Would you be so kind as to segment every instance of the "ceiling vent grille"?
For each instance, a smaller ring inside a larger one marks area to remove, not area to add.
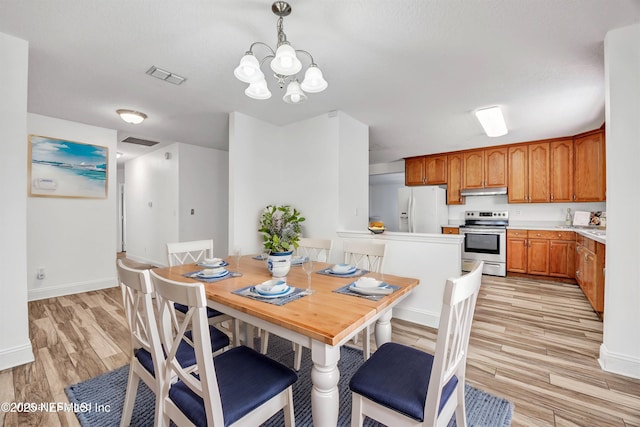
[[[159,144],[159,142],[142,139],[133,137],[127,137],[120,142],[122,142],[140,145],[150,147]]]
[[[170,72],[159,68],[155,66],[151,66],[146,72],[146,74],[150,75],[164,81],[177,85],[179,85],[186,81],[186,78]]]

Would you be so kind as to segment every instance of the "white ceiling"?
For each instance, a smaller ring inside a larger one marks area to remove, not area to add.
[[[233,69],[253,41],[263,41],[275,47],[277,17],[271,13],[271,0],[0,0],[0,31],[30,41],[28,112],[119,130],[119,141],[128,135],[167,143],[178,142],[228,149],[228,113],[235,110],[279,126],[339,109],[370,126],[370,163],[393,161],[402,157],[569,135],[598,127],[604,122],[604,38],[607,31],[640,21],[640,0],[290,0],[294,12],[284,19],[284,29],[293,47],[310,51],[330,85],[324,93],[310,94],[306,104],[285,105],[275,81],[267,80],[274,97],[265,101],[255,101],[242,94],[246,85],[233,78]],[[510,133],[500,138],[486,138],[472,113],[477,108],[502,105]],[[144,74],[152,64],[188,78],[180,87]],[[140,125],[125,124],[114,113],[119,107],[143,111],[150,117]],[[135,154],[134,145],[119,143],[118,151]]]

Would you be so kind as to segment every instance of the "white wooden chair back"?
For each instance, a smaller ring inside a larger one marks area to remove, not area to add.
[[[326,262],[330,262],[331,253],[333,245],[333,239],[305,238],[303,237],[299,239],[299,246],[297,252],[298,255],[308,257],[314,261]]]
[[[167,251],[169,266],[172,266],[200,262],[205,258],[209,258],[213,257],[213,239],[203,240],[183,242],[167,243]]]
[[[457,279],[448,279],[445,288],[442,310],[440,317],[433,364],[425,405],[424,419],[426,425],[447,424],[455,412],[458,420],[466,416],[464,412],[464,391],[466,364],[470,332],[478,294],[481,283],[483,262],[478,262],[470,272]],[[438,413],[443,386],[455,375],[458,380],[458,388],[449,399],[443,409]]]
[[[156,420],[162,411],[160,394],[162,386],[162,376],[158,374],[164,372],[164,361],[152,298],[154,294],[154,289],[150,279],[149,270],[136,270],[125,265],[122,260],[117,260],[118,281],[121,288],[126,319],[129,327],[132,347],[132,351],[142,348],[151,354],[155,377],[148,372],[140,363],[134,355],[131,360],[131,369],[121,424],[128,425],[131,419],[139,377],[142,379],[156,395]]]
[[[160,334],[160,339],[166,351],[166,368],[162,392],[163,396],[168,396],[171,379],[175,376],[182,381],[196,394],[209,404],[205,405],[208,426],[224,426],[222,406],[213,362],[207,315],[206,297],[203,284],[179,282],[164,278],[151,271],[151,278],[156,291],[156,296],[158,303]],[[194,348],[199,376],[191,375],[193,369],[183,368],[176,358],[176,353],[182,339]],[[169,417],[174,420],[183,416],[167,397],[164,410],[169,412]],[[174,308],[174,302],[190,307],[181,321],[177,320]],[[189,330],[193,331],[191,340],[185,334]]]
[[[382,272],[383,262],[386,251],[386,244],[377,242],[355,241],[344,241],[343,245],[344,255],[344,262],[373,272]]]

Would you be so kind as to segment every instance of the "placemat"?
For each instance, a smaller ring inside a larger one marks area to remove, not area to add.
[[[229,271],[228,275],[221,277],[209,278],[205,278],[195,275],[199,272],[203,270],[197,270],[192,272],[184,274],[181,276],[191,278],[202,282],[206,282],[210,283],[212,282],[216,282],[227,279],[228,278],[234,277],[235,272]]]
[[[333,290],[333,292],[364,298],[371,300],[378,301],[388,295],[366,295],[355,292],[349,288],[356,282],[353,282],[337,289]],[[384,283],[393,289],[392,293],[400,289],[400,286],[392,285],[385,282]]]
[[[364,269],[357,269],[354,273],[348,274],[335,274],[331,272],[331,267],[316,271],[317,274],[322,274],[327,275],[332,277],[347,278],[359,277],[369,273],[369,271]]]
[[[251,291],[255,285],[251,285],[237,290],[232,292],[232,293],[249,298],[279,306],[281,306],[285,304],[298,299],[306,295],[304,289],[297,288],[290,294],[281,297],[275,298],[266,298],[259,295]]]

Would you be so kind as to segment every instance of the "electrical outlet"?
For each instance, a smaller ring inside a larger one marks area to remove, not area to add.
[[[37,269],[37,279],[41,280],[45,278],[46,276],[45,268],[42,267]]]

